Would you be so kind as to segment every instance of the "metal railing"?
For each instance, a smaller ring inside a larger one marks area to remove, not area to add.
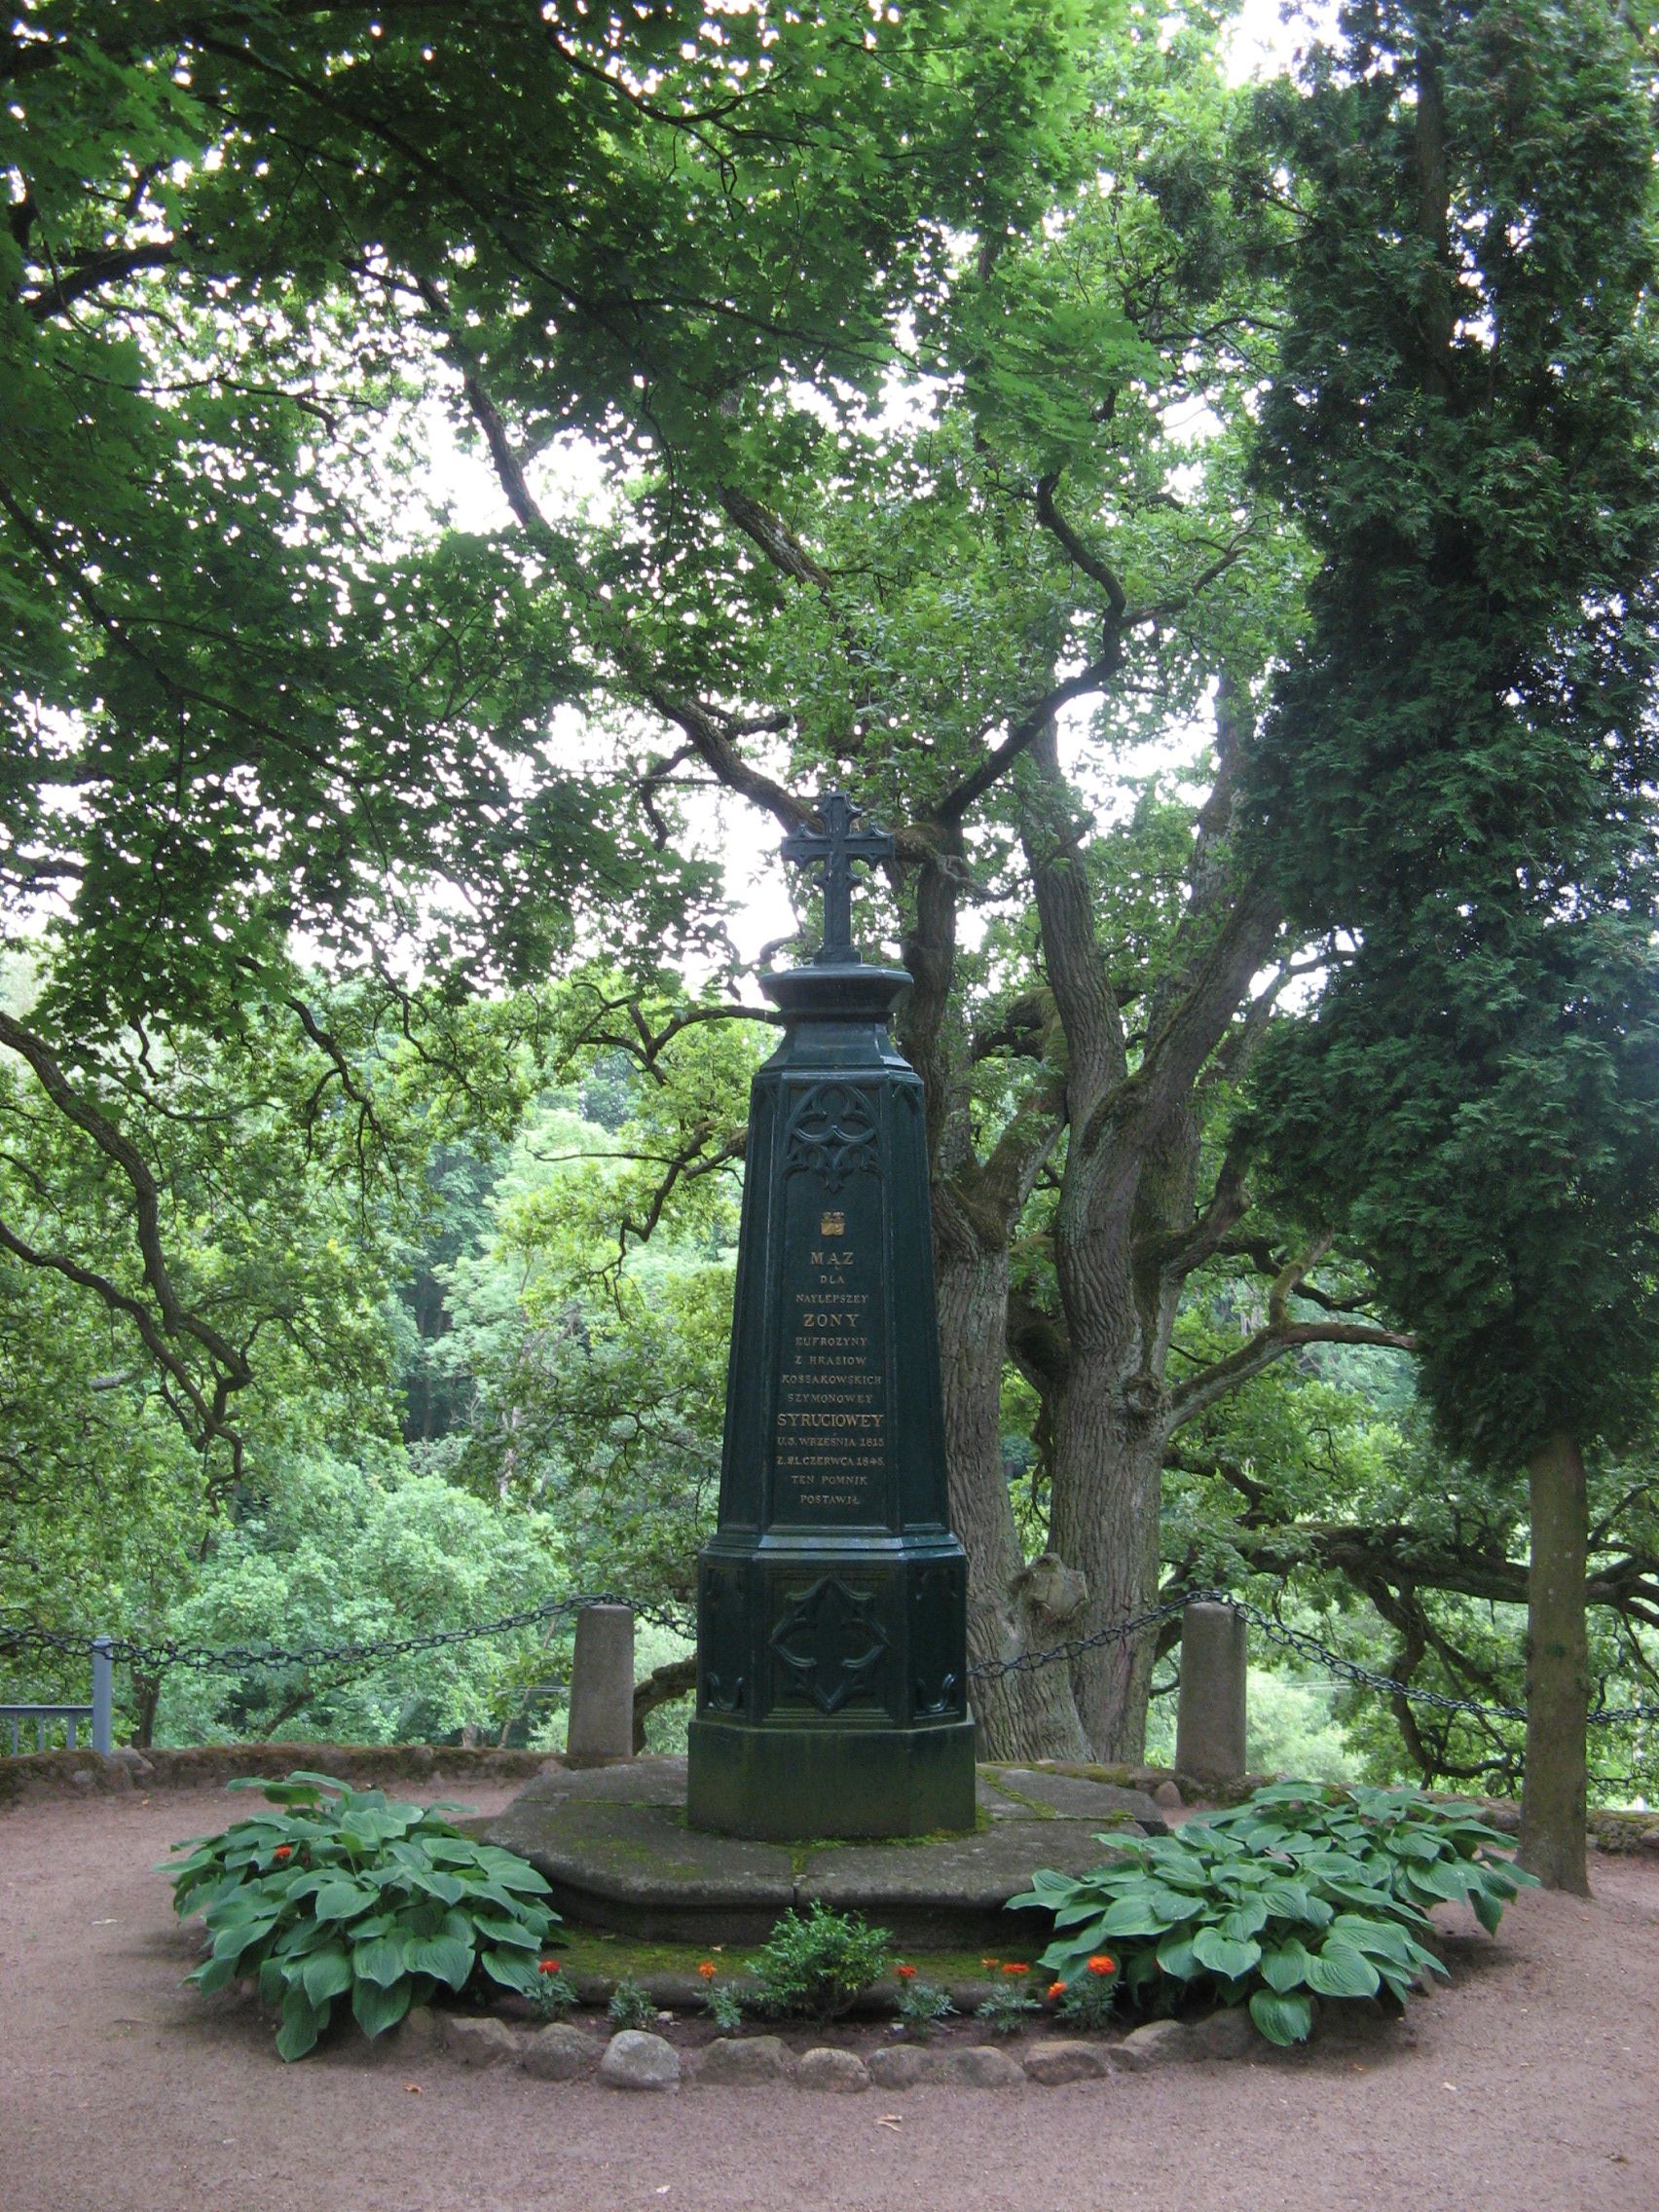
[[[112,1751],[114,1640],[106,1636],[91,1639],[87,1649],[92,1665],[92,1702],[87,1704],[52,1703],[0,1703],[0,1722],[9,1725],[11,1755],[18,1756],[22,1727],[34,1724],[36,1751],[47,1750],[47,1731],[61,1720],[66,1726],[67,1750],[77,1750],[80,1723],[91,1722],[92,1751],[105,1756]]]

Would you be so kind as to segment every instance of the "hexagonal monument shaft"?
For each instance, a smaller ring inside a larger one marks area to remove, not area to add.
[[[754,1081],[728,1383],[719,1530],[700,1555],[697,1714],[690,1726],[687,1814],[693,1826],[762,1838],[909,1835],[973,1828],[975,1818],[974,1726],[966,1705],[966,1560],[948,1527],[922,1087],[887,1036],[887,1014],[905,976],[854,964],[797,970],[766,980],[785,1016],[784,1040]]]

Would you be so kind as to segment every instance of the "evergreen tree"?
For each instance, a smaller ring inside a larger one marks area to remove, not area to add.
[[[1255,763],[1263,847],[1289,913],[1328,940],[1332,962],[1315,1020],[1287,1029],[1262,1069],[1261,1128],[1283,1184],[1362,1240],[1396,1313],[1420,1332],[1423,1382],[1446,1439],[1480,1464],[1529,1467],[1532,1530],[1525,1854],[1546,1880],[1584,1888],[1586,1450],[1629,1435],[1643,1410],[1652,1371],[1659,1155],[1652,693],[1659,533],[1659,352],[1652,326],[1654,137],[1634,39],[1605,0],[1360,3],[1266,113],[1301,212],[1282,368],[1263,412],[1263,472],[1289,499],[1322,558],[1307,645],[1279,684]]]

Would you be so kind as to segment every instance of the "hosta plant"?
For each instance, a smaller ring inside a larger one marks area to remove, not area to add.
[[[1370,1879],[1409,1904],[1427,1912],[1442,1901],[1466,1901],[1489,1934],[1495,1934],[1504,1907],[1524,1886],[1535,1886],[1537,1878],[1512,1863],[1507,1837],[1484,1821],[1476,1807],[1455,1801],[1437,1802],[1410,1789],[1328,1787],[1292,1781],[1262,1788],[1241,1806],[1207,1818],[1209,1828],[1235,1837],[1253,1851],[1292,1860],[1314,1848],[1335,1849],[1360,1859]]]
[[[209,1954],[187,1978],[207,1992],[254,1976],[261,2000],[281,2013],[276,2047],[286,2061],[310,2052],[342,1999],[366,2036],[378,2036],[437,1991],[494,1984],[535,1998],[544,1943],[555,1920],[544,1878],[516,1855],[467,1838],[440,1816],[452,1806],[422,1807],[388,1800],[381,1790],[358,1791],[326,1775],[295,1771],[284,1782],[240,1781],[231,1789],[259,1789],[272,1807],[212,1835],[174,1845],[186,1858],[166,1862],[180,1918],[202,1912],[210,1942]]]
[[[1256,2026],[1269,2041],[1282,2045],[1305,2040],[1311,2026],[1313,1996],[1369,1997],[1384,1989],[1402,2003],[1415,1976],[1445,1970],[1419,1939],[1427,1919],[1416,1906],[1371,1878],[1361,1859],[1323,1845],[1285,1859],[1263,1855],[1238,1836],[1194,1821],[1175,1835],[1121,1842],[1119,1861],[1079,1878],[1045,1870],[1011,1906],[1042,1906],[1054,1913],[1055,1936],[1040,1963],[1068,1987],[1088,1972],[1090,1956],[1111,1955],[1118,1963],[1118,1983],[1131,2009],[1155,2014],[1171,2012],[1193,1997],[1228,2005],[1246,2003]]]

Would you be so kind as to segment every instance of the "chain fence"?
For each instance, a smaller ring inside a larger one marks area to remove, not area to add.
[[[1022,1652],[1011,1658],[981,1661],[969,1669],[970,1679],[995,1680],[1058,1663],[1072,1664],[1085,1653],[1140,1637],[1183,1613],[1189,1604],[1203,1603],[1227,1606],[1272,1642],[1355,1686],[1407,1699],[1436,1711],[1496,1720],[1526,1722],[1526,1707],[1492,1704],[1402,1680],[1364,1666],[1337,1652],[1307,1632],[1293,1629],[1262,1608],[1222,1589],[1185,1590],[1145,1612],[1086,1637],[1068,1639],[1038,1651]],[[1595,1725],[1626,1725],[1659,1716],[1659,1705],[1595,1708],[1586,1717]]]
[[[221,1649],[166,1640],[151,1642],[70,1634],[0,1622],[0,1658],[32,1651],[90,1660],[96,1649],[149,1678],[168,1669],[236,1673],[290,1668],[313,1669],[353,1667],[448,1648],[530,1628],[549,1629],[593,1604],[630,1605],[636,1617],[690,1640],[695,1627],[688,1609],[635,1601],[621,1594],[604,1592],[569,1596],[466,1627],[380,1640],[296,1646],[232,1646]],[[1272,1642],[1352,1686],[1414,1702],[1438,1712],[1492,1720],[1525,1722],[1526,1707],[1489,1703],[1398,1679],[1337,1653],[1309,1633],[1289,1627],[1270,1612],[1223,1589],[1184,1590],[1136,1616],[1083,1637],[1065,1639],[1044,1649],[979,1661],[968,1669],[969,1681],[991,1682],[1057,1664],[1071,1665],[1087,1653],[1152,1633],[1198,1602],[1227,1606]],[[1659,1705],[1595,1708],[1587,1717],[1593,1726],[1630,1725],[1659,1716]]]
[[[614,1593],[587,1593],[555,1600],[471,1626],[371,1641],[294,1646],[232,1646],[222,1649],[166,1640],[150,1642],[69,1634],[0,1622],[0,1656],[31,1650],[90,1659],[96,1648],[147,1677],[175,1667],[200,1672],[242,1673],[286,1668],[315,1669],[356,1666],[451,1647],[535,1627],[550,1627],[591,1605],[629,1605],[637,1617],[687,1638],[692,1634],[692,1618],[683,1608],[645,1604]]]

